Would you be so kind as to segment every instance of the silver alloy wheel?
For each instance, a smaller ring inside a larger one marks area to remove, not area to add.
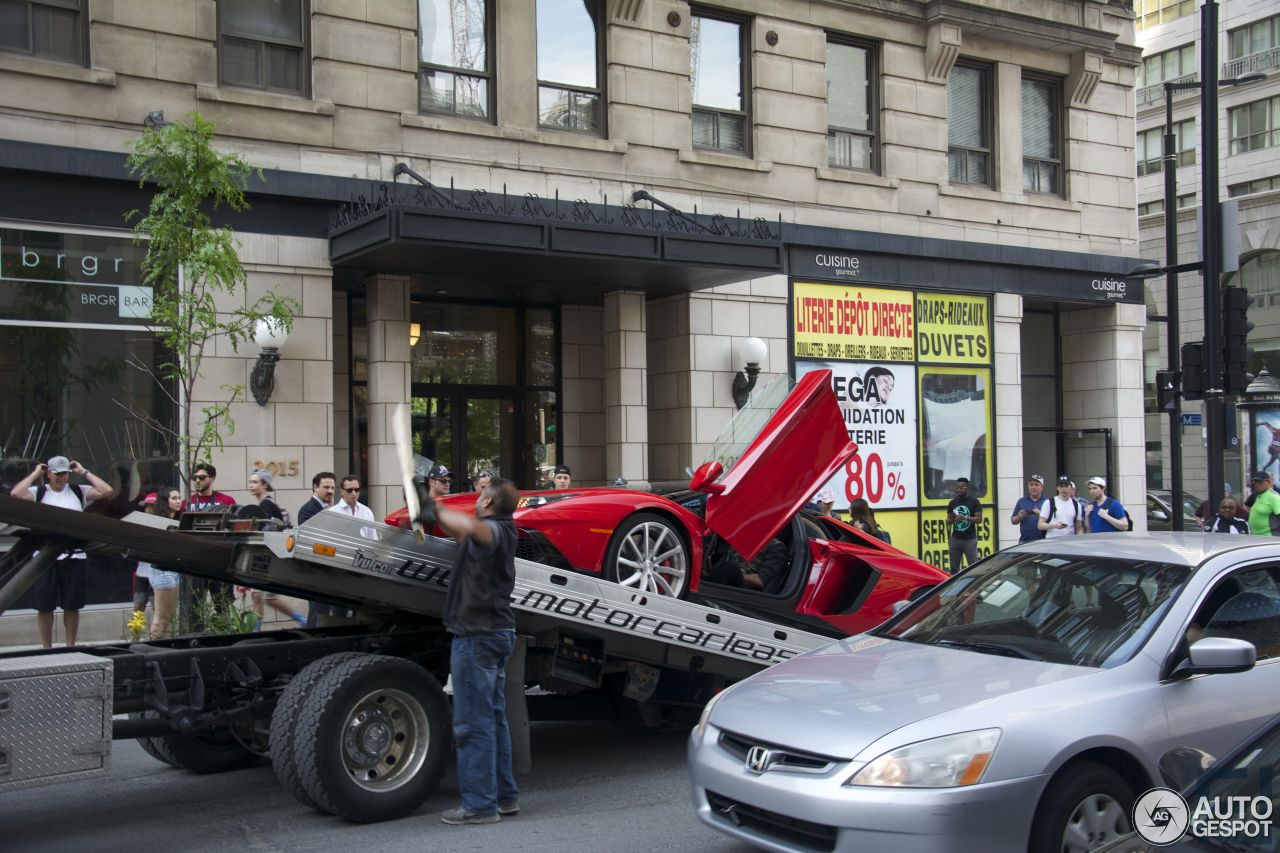
[[[618,583],[623,586],[636,588],[642,591],[676,598],[683,592],[687,577],[688,559],[685,547],[678,533],[667,524],[659,521],[643,521],[626,533],[616,558]]]
[[[430,732],[425,709],[412,695],[396,689],[383,689],[369,693],[354,704],[343,725],[341,751],[344,768],[358,786],[372,792],[384,792],[396,789],[415,777],[425,761],[430,743]]]
[[[1064,829],[1061,848],[1064,853],[1087,853],[1103,846],[1132,831],[1129,817],[1122,805],[1109,794],[1090,794],[1078,804],[1071,814]]]

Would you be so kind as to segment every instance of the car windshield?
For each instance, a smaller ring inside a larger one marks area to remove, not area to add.
[[[1007,554],[994,556],[942,585],[875,633],[901,640],[1087,667],[1111,667],[1127,661],[1139,648],[1188,577],[1188,568],[1155,562],[1037,554]]]
[[[745,405],[732,416],[718,436],[713,446],[711,454],[705,461],[718,461],[726,472],[730,470],[787,397],[792,387],[787,375],[778,375],[765,386],[754,391]]]

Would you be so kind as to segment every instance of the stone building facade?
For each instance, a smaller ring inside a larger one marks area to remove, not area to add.
[[[580,484],[681,478],[709,454],[736,407],[731,394],[744,338],[764,340],[760,384],[807,369],[794,332],[796,290],[968,295],[950,306],[980,307],[987,351],[969,367],[932,369],[913,354],[904,373],[959,377],[913,403],[923,424],[933,407],[968,394],[973,447],[940,451],[935,487],[948,489],[957,471],[980,468],[990,520],[984,550],[1017,538],[1007,514],[1030,475],[1107,473],[1126,503],[1141,501],[1143,304],[1126,274],[1139,255],[1134,211],[1134,15],[1124,2],[1042,0],[1035,3],[863,0],[293,0],[248,15],[243,4],[217,0],[85,0],[59,12],[59,38],[0,45],[0,228],[19,233],[125,236],[120,215],[146,200],[123,170],[123,150],[157,111],[168,121],[197,111],[217,125],[219,144],[267,171],[250,191],[251,212],[228,220],[238,231],[252,295],[276,288],[303,306],[267,405],[236,404],[237,430],[217,456],[220,488],[240,496],[255,464],[276,470],[283,503],[298,506],[313,472],[354,470],[380,514],[399,504],[388,412],[398,402],[414,406],[419,451],[458,468],[500,467],[525,487],[537,486],[552,464],[567,462]],[[208,396],[246,379],[257,350],[220,351],[204,378]],[[896,505],[901,529],[923,527],[939,498]],[[923,479],[924,442],[913,432],[901,475]],[[47,418],[77,442],[63,404]],[[13,412],[3,431],[27,429],[31,415]]]

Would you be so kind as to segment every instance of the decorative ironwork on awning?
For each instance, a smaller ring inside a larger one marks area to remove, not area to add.
[[[518,195],[476,189],[465,191],[433,185],[403,164],[397,164],[394,182],[379,182],[340,208],[330,233],[330,257],[335,267],[375,272],[416,273],[543,283],[553,290],[637,288],[657,294],[694,290],[783,271],[782,221],[682,212],[640,189],[632,199],[651,201],[651,206],[561,199],[558,192],[548,199],[533,193]],[[398,182],[402,174],[415,179],[417,186]]]

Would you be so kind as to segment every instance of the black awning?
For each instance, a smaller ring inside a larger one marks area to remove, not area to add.
[[[784,271],[785,255],[779,223],[607,205],[525,196],[492,196],[478,191],[460,200],[457,194],[430,187],[376,184],[372,201],[363,199],[344,207],[330,235],[330,257],[337,276],[350,279],[379,272],[411,276],[415,291],[473,298],[549,302],[597,302],[609,291],[636,290],[656,297],[698,290]]]

